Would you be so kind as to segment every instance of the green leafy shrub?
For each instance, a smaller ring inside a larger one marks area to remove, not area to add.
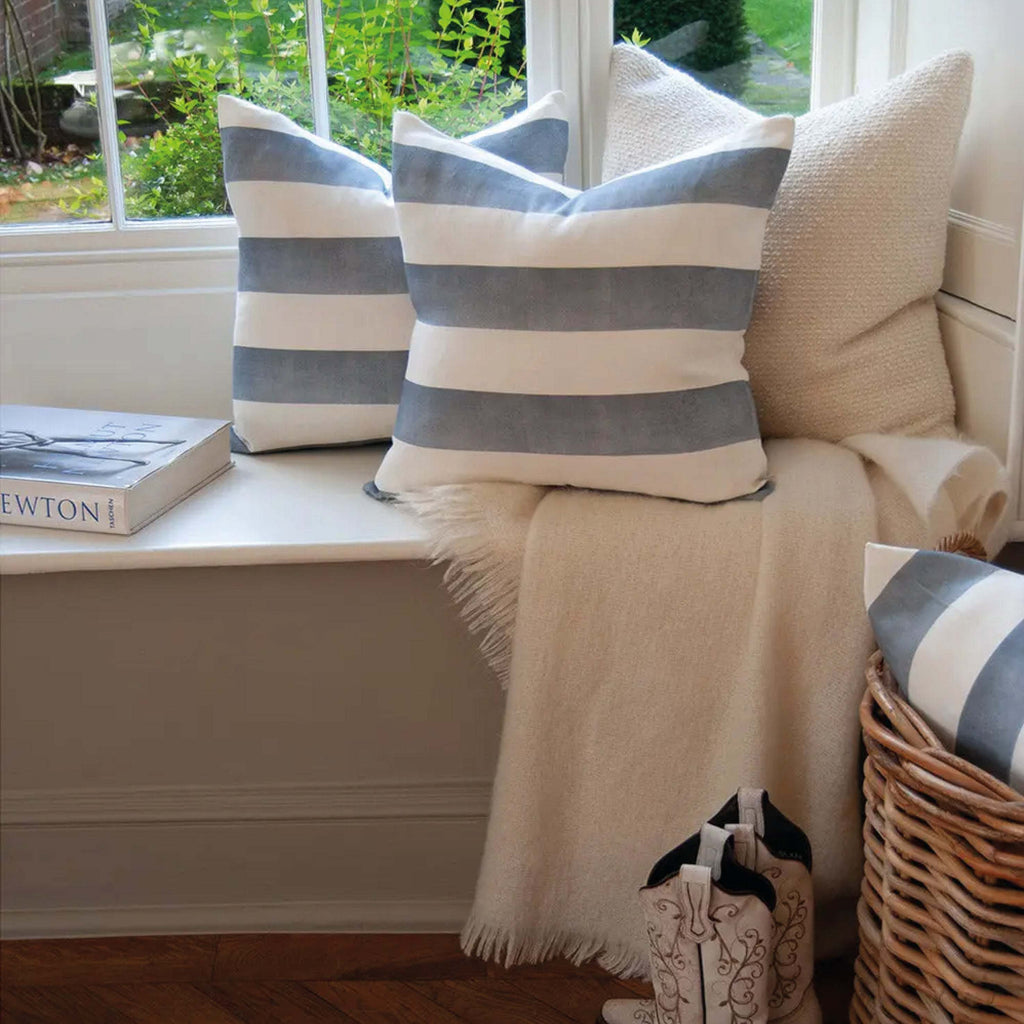
[[[325,34],[331,126],[335,140],[385,163],[390,159],[392,114],[399,109],[411,110],[444,131],[463,135],[495,122],[525,100],[518,65],[507,75],[510,20],[516,9],[509,0],[489,0],[492,6],[476,6],[469,0],[440,0],[432,18],[426,0],[337,0],[324,6]],[[272,7],[272,0],[222,0],[210,15],[224,26],[223,41],[212,45],[209,38],[187,50],[181,46],[168,57],[163,73],[175,82],[175,96],[169,106],[151,99],[156,117],[177,122],[137,147],[125,163],[128,210],[133,217],[157,217],[220,213],[226,210],[216,112],[216,92],[226,89],[280,112],[311,129],[304,5],[291,1]],[[157,10],[137,0],[140,39],[146,45],[169,37]],[[146,93],[145,75],[138,74],[137,88]],[[151,52],[140,63],[151,63]]]
[[[749,56],[743,0],[615,0],[615,31],[617,36],[629,38],[636,29],[642,35],[656,41],[684,25],[703,20],[708,24],[707,38],[700,48],[687,56],[685,65],[697,71],[707,71],[737,62]]]
[[[519,6],[507,9],[507,23],[508,31],[502,69],[505,74],[514,75],[525,65],[525,2],[521,2]],[[429,8],[432,25],[437,26],[439,10],[444,0],[429,0]],[[482,16],[479,21],[483,21]]]
[[[227,203],[222,177],[216,106],[213,102],[204,101],[194,107],[183,122],[172,124],[142,147],[127,154],[123,162],[127,211],[130,217],[143,218],[178,217],[227,213]]]

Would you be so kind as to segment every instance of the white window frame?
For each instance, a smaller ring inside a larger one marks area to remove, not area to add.
[[[86,263],[98,253],[177,250],[183,256],[190,252],[224,253],[237,245],[235,221],[230,216],[131,221],[125,213],[104,0],[88,0],[94,58],[98,74],[97,99],[101,114],[101,147],[107,168],[111,211],[110,221],[10,225],[0,226],[0,250],[7,259],[30,254],[40,257],[51,253],[65,261],[76,251]],[[562,89],[568,97],[573,128],[567,175],[573,185],[590,185],[599,180],[606,103],[608,56],[613,41],[612,0],[528,0],[526,10],[526,37],[529,60],[527,90],[531,102],[553,89]],[[812,105],[816,106],[849,95],[853,90],[857,0],[814,0],[814,69],[812,73]],[[322,9],[317,0],[307,0],[307,27],[314,123],[318,135],[329,138],[329,126]]]

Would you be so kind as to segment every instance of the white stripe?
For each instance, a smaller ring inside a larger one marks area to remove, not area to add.
[[[1024,577],[1011,573],[992,573],[969,588],[937,618],[918,646],[909,670],[908,693],[910,702],[928,719],[945,743],[952,748],[963,706],[980,672],[994,651],[1024,616]]]
[[[674,266],[693,265],[758,270],[761,262],[761,244],[769,210],[735,205],[682,203],[664,206],[582,212],[567,216],[492,208],[431,204],[397,204],[406,262],[421,264],[532,267]],[[613,240],[613,244],[595,245],[595,238]]]
[[[766,462],[760,440],[751,440],[706,451],[667,455],[594,456],[457,451],[423,448],[395,440],[377,475],[376,483],[383,492],[397,492],[444,484],[510,480],[545,485],[564,485],[620,491],[631,491],[703,502],[721,501],[758,490],[765,483]]]
[[[533,172],[519,165],[487,151],[470,146],[460,140],[454,139],[432,128],[410,113],[403,111],[394,113],[393,126],[394,143],[402,145],[414,146],[456,156],[492,167],[545,187],[568,197],[576,196],[579,191],[550,180],[547,176]]]
[[[649,393],[710,386],[747,377],[742,365],[743,332],[680,330],[570,332],[541,332],[442,327],[416,322],[406,377],[424,386],[507,393],[576,395]]]
[[[353,160],[374,171],[390,190],[391,176],[385,168],[355,151],[321,138],[303,128],[285,116],[258,106],[242,99],[221,93],[218,98],[218,114],[220,127],[246,127],[272,131],[308,140],[319,148],[347,159]]]
[[[416,319],[408,294],[364,295],[317,295],[244,292],[238,294],[236,308],[235,343],[256,348],[322,350],[391,351],[406,348]]]
[[[386,439],[392,434],[397,407],[393,405],[326,405],[247,402],[236,400],[233,404],[235,430],[253,452],[287,448],[328,445],[335,446],[342,442],[362,442]]]
[[[864,592],[865,608],[869,609],[892,578],[916,553],[915,549],[888,546],[868,542],[865,547],[864,580]]]
[[[398,223],[391,197],[375,190],[310,183],[261,181],[236,181],[226,186],[241,236],[248,237],[388,237],[398,235]]]

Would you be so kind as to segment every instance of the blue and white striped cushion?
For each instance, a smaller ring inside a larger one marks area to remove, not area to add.
[[[950,749],[1024,792],[1024,576],[960,555],[867,544],[865,562],[865,603],[880,649],[904,696],[924,717]]]
[[[792,146],[793,122],[788,116],[766,119],[699,151],[582,192],[563,187],[435,131],[410,114],[394,118],[394,189],[410,290],[417,317],[393,443],[374,482],[383,493],[465,481],[500,480],[630,491],[708,502],[749,494],[764,486],[766,466],[754,406],[741,357],[760,265],[763,231]]]
[[[388,170],[354,152],[318,138],[281,115],[227,95],[220,96],[219,111],[227,192],[240,230],[233,387],[236,447],[252,452],[299,447],[346,444],[386,439],[392,432],[414,317],[407,289]],[[563,96],[555,92],[523,112],[466,140],[561,181],[569,141]]]

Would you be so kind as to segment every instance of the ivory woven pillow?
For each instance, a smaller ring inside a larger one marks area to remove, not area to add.
[[[794,122],[788,116],[764,120],[703,150],[582,193],[553,183],[506,160],[445,136],[407,113],[394,119],[394,190],[409,287],[417,319],[391,448],[375,479],[381,492],[399,492],[437,484],[492,480],[611,489],[711,502],[756,492],[765,482],[765,459],[741,351],[756,284],[765,221],[789,157]]]
[[[867,544],[865,559],[865,600],[874,632],[891,672],[905,697],[926,719],[950,749],[1024,792],[1024,576],[964,556]]]
[[[240,231],[233,384],[235,448],[249,452],[385,440],[392,432],[414,317],[408,294],[388,170],[352,151],[315,137],[283,116],[230,96],[220,95],[219,110],[227,191]],[[568,126],[562,94],[554,92],[525,111],[466,140],[561,181],[568,145]]]
[[[953,431],[954,400],[933,298],[942,276],[948,206],[955,153],[970,94],[972,63],[967,53],[946,53],[895,79],[877,90],[798,117],[793,153],[766,230],[761,279],[746,342],[746,363],[765,436],[811,437],[834,441],[862,432],[922,434]],[[614,47],[603,176],[605,180],[664,160],[757,120],[758,116],[635,47]]]

